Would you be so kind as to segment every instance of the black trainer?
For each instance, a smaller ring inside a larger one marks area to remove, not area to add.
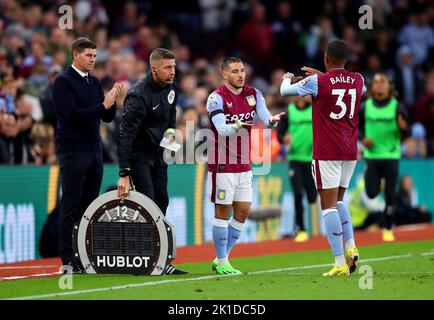
[[[165,274],[168,275],[181,275],[188,274],[188,272],[174,267],[174,266],[170,264],[166,266]]]

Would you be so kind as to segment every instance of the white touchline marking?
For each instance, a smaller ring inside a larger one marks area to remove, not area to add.
[[[52,273],[47,273],[37,274],[18,276],[0,277],[0,281],[7,280],[15,280],[28,278],[35,277],[44,277],[46,276],[59,275],[63,273],[59,272],[54,272]]]
[[[60,268],[60,265],[38,265],[34,266],[0,266],[0,270],[19,269],[30,269],[47,268]]]
[[[399,272],[401,271],[393,272],[394,271],[388,272],[376,271],[376,274],[386,275],[391,274],[395,275],[406,274],[430,274],[434,273],[434,271],[425,271],[403,272],[405,271]],[[319,274],[316,272],[287,272],[284,274],[299,275],[310,275]]]
[[[388,272],[380,272],[382,271],[376,273],[381,274],[430,274],[434,273],[434,271],[415,271],[403,272],[405,271],[399,272],[401,271],[393,272],[394,271]]]
[[[423,256],[425,256],[434,255],[434,251],[430,251],[432,252],[427,252],[420,254]]]
[[[312,265],[308,266],[294,267],[278,269],[267,270],[252,272],[247,273],[248,275],[252,275],[268,273],[282,272],[295,270],[310,269],[310,268],[327,267],[332,266],[332,264],[323,264],[319,265]],[[361,263],[375,261],[380,261],[387,260],[405,258],[413,256],[410,254],[405,254],[407,255],[392,256],[380,258],[362,259],[359,262]]]
[[[132,284],[118,286],[98,288],[83,290],[53,293],[48,294],[19,297],[9,298],[5,300],[23,300],[40,299],[57,297],[98,292],[117,290],[138,287],[144,287],[156,285],[176,283],[183,282],[198,281],[218,278],[240,276],[238,275],[212,275],[208,276],[204,276],[193,278],[168,280],[156,281]],[[331,266],[333,264],[322,264],[318,265],[302,266],[278,269],[266,270],[246,273],[245,275],[253,275],[270,273],[275,272],[282,272],[295,270],[299,270]],[[406,255],[401,255],[367,259],[360,260],[361,263],[397,259],[408,258],[414,256],[411,254],[404,254]]]

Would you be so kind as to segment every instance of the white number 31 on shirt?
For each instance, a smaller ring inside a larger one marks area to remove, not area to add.
[[[342,107],[341,108],[341,112],[337,114],[337,113],[332,112],[330,113],[330,117],[337,120],[343,118],[346,113],[347,109],[347,106],[343,100],[347,90],[345,89],[333,89],[331,94],[333,95],[337,95],[338,97],[337,96],[336,106]],[[349,88],[348,93],[351,97],[351,108],[349,118],[353,118],[354,114],[355,105],[356,99],[356,89],[350,89]]]

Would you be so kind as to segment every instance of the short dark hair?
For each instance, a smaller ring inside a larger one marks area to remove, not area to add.
[[[224,58],[221,64],[221,69],[222,71],[226,69],[230,65],[228,64],[235,63],[242,63],[242,62],[241,58],[235,57],[231,56],[233,57],[228,57]]]
[[[327,45],[326,49],[326,53],[327,57],[337,62],[344,62],[348,59],[349,53],[349,52],[348,48],[345,42],[341,40],[331,40]]]
[[[163,48],[158,48],[154,50],[153,50],[150,56],[150,62],[156,61],[159,60],[168,59],[170,60],[175,59],[175,55],[170,50]]]
[[[71,48],[71,55],[73,59],[73,56],[74,52],[82,53],[85,49],[89,48],[91,49],[95,49],[97,48],[96,44],[89,39],[84,37],[80,37],[73,41]]]

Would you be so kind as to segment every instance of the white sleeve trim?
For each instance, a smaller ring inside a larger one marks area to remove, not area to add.
[[[258,116],[265,125],[270,128],[270,127],[274,127],[274,125],[272,126],[269,121],[272,117],[265,103],[265,99],[263,95],[259,90],[255,89],[256,91],[256,111]]]
[[[233,135],[237,133],[237,128],[238,128],[236,124],[226,124],[226,117],[223,113],[219,113],[212,117],[212,121],[219,135],[224,136],[228,136]]]
[[[298,91],[297,90],[296,85],[291,85],[291,81],[289,78],[285,78],[282,82],[280,89],[280,94],[283,96],[289,96],[298,95]]]
[[[318,93],[318,78],[316,74],[311,76],[307,77],[300,81],[294,84],[291,84],[291,80],[289,78],[285,78],[282,82],[280,89],[281,96],[292,96],[297,95],[302,96],[311,95],[316,97]]]

